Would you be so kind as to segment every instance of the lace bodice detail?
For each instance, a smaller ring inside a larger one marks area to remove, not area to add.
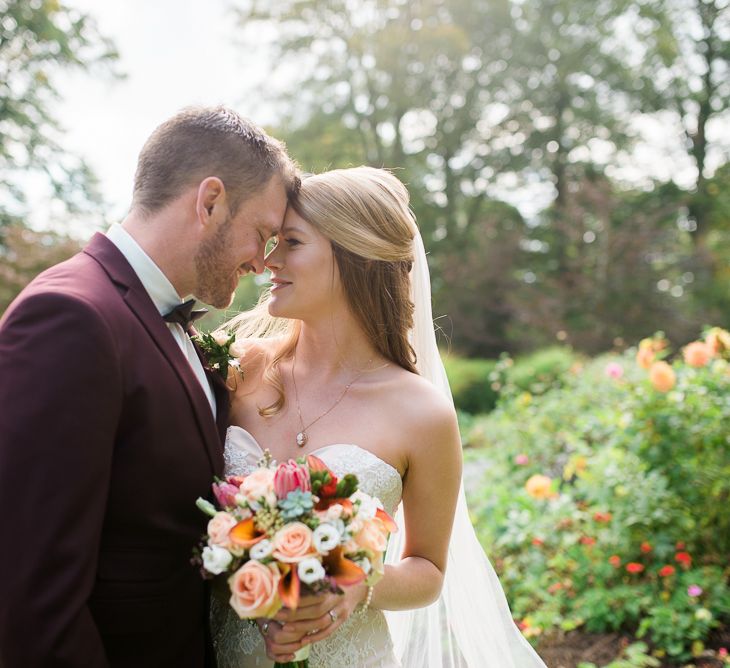
[[[385,617],[381,611],[369,610],[364,614],[354,614],[331,637],[313,645],[309,661],[311,668],[377,667],[392,668],[399,666],[394,655]],[[331,444],[310,452],[324,461],[339,478],[347,473],[354,473],[358,478],[360,488],[365,492],[380,499],[389,514],[394,515],[402,494],[402,482],[398,471],[392,466],[364,448],[353,444]],[[247,668],[255,666],[268,667],[274,665],[265,655],[264,644],[258,629],[239,619],[228,605],[226,587],[220,587],[213,597],[211,613],[214,641],[219,668]],[[225,475],[247,475],[255,468],[263,454],[261,447],[250,433],[240,427],[231,426],[226,435],[225,456]]]

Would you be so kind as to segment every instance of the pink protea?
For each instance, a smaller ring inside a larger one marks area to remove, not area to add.
[[[311,491],[311,483],[308,469],[291,459],[286,462],[279,464],[274,475],[274,488],[277,498],[282,499],[286,498],[287,494],[292,491],[298,489],[304,492]]]

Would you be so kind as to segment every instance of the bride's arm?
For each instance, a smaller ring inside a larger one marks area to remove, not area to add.
[[[456,417],[452,406],[436,395],[430,395],[426,401],[419,402],[418,410],[411,409],[407,421],[398,423],[400,436],[407,445],[408,468],[404,477],[403,502],[405,517],[405,542],[402,558],[397,564],[386,566],[384,575],[374,588],[370,604],[372,608],[391,610],[411,609],[426,606],[437,599],[441,591],[446,565],[449,542],[461,476],[461,446]],[[344,588],[344,595],[305,597],[296,612],[282,610],[267,629],[267,648],[271,657],[283,662],[303,644],[317,642],[331,635],[367,597],[367,585],[359,584]]]
[[[403,434],[410,439],[408,469],[404,479],[403,506],[405,517],[405,542],[401,559],[397,564],[386,566],[385,575],[374,589],[371,605],[379,609],[394,610],[411,609],[428,605],[437,599],[441,590],[446,566],[449,542],[461,476],[461,446],[456,417],[452,406],[442,402],[439,395],[438,400],[421,406],[419,421],[412,434]]]

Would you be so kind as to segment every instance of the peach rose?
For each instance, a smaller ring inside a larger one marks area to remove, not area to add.
[[[649,379],[656,390],[660,392],[668,392],[676,385],[676,375],[672,367],[666,361],[658,361],[653,364],[649,371]]]
[[[726,351],[730,351],[730,332],[719,327],[712,327],[709,331],[706,337],[706,342],[710,347],[714,355],[719,355]]]
[[[230,548],[232,545],[229,538],[229,532],[239,521],[227,512],[218,512],[208,523],[207,530],[210,543],[225,548]]]
[[[365,520],[362,528],[355,537],[356,543],[362,548],[374,554],[381,553],[385,551],[387,544],[388,533],[380,520],[375,519]]]
[[[316,553],[312,541],[312,531],[304,524],[300,522],[295,522],[287,524],[274,534],[273,543],[274,547],[273,556],[280,561],[287,563],[294,563],[299,561]]]
[[[254,510],[257,510],[261,499],[264,499],[265,503],[271,507],[275,506],[277,502],[277,498],[274,489],[274,473],[273,469],[263,468],[254,471],[243,479],[238,497],[242,497]]]
[[[534,498],[539,499],[544,499],[553,498],[556,494],[551,490],[552,482],[551,478],[539,474],[535,474],[528,479],[525,485],[525,488],[528,494]]]
[[[266,565],[254,560],[247,562],[228,579],[231,594],[230,604],[241,619],[263,617],[273,617],[282,605],[277,594],[280,577],[280,573],[277,566],[273,564]]]
[[[649,369],[655,358],[655,355],[654,351],[650,345],[641,345],[637,353],[636,361],[639,366],[644,369]]]
[[[707,343],[699,341],[695,341],[687,345],[683,351],[684,361],[689,365],[693,367],[705,367],[709,361],[713,356],[713,348]]]

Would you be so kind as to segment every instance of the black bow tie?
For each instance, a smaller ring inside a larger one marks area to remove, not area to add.
[[[206,309],[201,309],[193,310],[195,303],[194,298],[178,305],[162,317],[167,323],[176,323],[181,325],[187,333],[194,322],[205,315],[209,311]]]

